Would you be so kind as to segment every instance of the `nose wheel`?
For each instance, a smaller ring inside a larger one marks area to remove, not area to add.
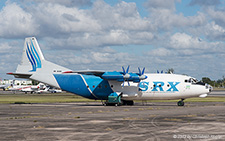
[[[184,101],[183,100],[185,99],[180,99],[182,100],[178,101],[177,105],[180,106],[184,106]]]

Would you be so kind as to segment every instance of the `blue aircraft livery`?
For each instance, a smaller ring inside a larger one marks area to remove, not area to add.
[[[93,99],[99,99],[103,100],[107,99],[109,94],[113,93],[113,92],[108,82],[109,81],[104,80],[99,77],[98,77],[91,75],[70,74],[54,74],[54,76],[62,89],[63,89],[70,92],[75,93],[82,96],[86,98]]]
[[[37,68],[41,68],[42,65],[41,62],[40,58],[33,44],[32,40],[31,39],[31,43],[30,45],[27,43],[26,42],[27,47],[26,51],[27,59],[28,57],[30,64],[31,62],[32,68],[33,69],[29,71],[36,71]]]
[[[139,86],[139,90],[142,91],[147,91],[148,89],[149,82],[140,82]]]
[[[171,86],[166,90],[164,90],[163,87],[165,84],[164,82],[156,81],[154,82],[153,83],[153,89],[150,91],[156,91],[154,92],[158,91],[163,92],[165,91],[170,92],[174,92],[178,91],[177,86],[180,82],[168,82],[168,86]],[[142,91],[147,91],[149,87],[149,82],[140,82],[139,86],[139,90]]]

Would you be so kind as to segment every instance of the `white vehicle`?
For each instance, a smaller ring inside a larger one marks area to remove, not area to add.
[[[20,64],[19,64],[15,73],[7,73],[19,78],[26,78],[34,80],[45,83],[57,88],[91,99],[105,100],[107,105],[114,104],[134,105],[133,100],[141,100],[164,99],[182,99],[178,102],[178,106],[183,106],[184,104],[183,100],[187,98],[196,97],[206,97],[211,90],[211,86],[198,81],[194,78],[189,76],[174,74],[144,74],[144,68],[142,71],[138,67],[138,73],[129,73],[129,67],[125,70],[123,66],[123,71],[119,72],[117,71],[112,72],[106,71],[73,71],[70,69],[57,65],[46,60],[43,55],[37,41],[35,37],[25,38],[24,48],[23,51],[22,60]]]
[[[60,89],[56,89],[55,88],[47,90],[52,93],[62,93],[62,90]]]

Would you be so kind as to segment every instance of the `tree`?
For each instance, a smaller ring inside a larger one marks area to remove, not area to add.
[[[174,73],[174,69],[173,68],[169,68],[167,71],[167,73],[172,74]]]
[[[207,77],[203,77],[202,80],[202,82],[209,84],[213,86],[214,84],[212,80],[211,82],[211,79]]]

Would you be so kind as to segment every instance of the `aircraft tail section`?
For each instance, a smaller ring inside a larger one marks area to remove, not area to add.
[[[37,41],[35,37],[28,37],[30,38],[26,38],[24,44],[23,53],[21,62],[18,66],[16,72],[19,73],[23,73],[32,74],[38,70],[36,69],[40,69],[44,66],[42,64],[45,60],[40,48]]]
[[[37,41],[35,37],[29,37],[25,39],[24,46],[21,63],[18,66],[15,73],[9,73],[7,74],[13,75],[18,78],[26,78],[34,80],[41,82],[43,82],[56,87],[59,87],[53,75],[54,74],[58,74],[67,71],[71,71],[70,69],[63,67],[53,63],[46,60],[45,59],[39,46]]]

